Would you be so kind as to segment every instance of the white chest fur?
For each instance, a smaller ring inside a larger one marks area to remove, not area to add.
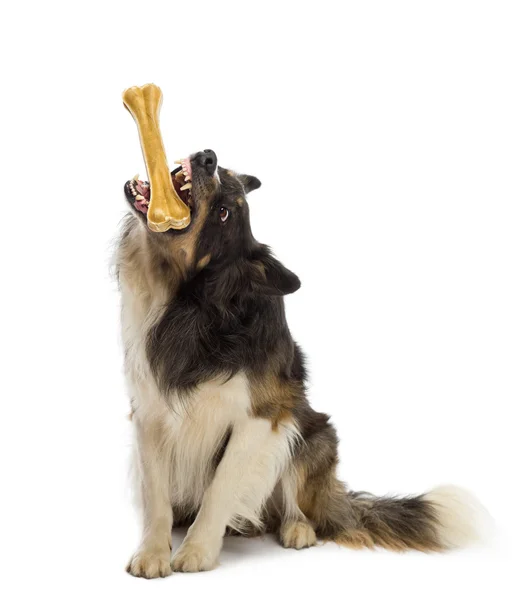
[[[250,404],[246,375],[239,374],[227,382],[216,380],[200,385],[196,391],[188,397],[181,399],[176,396],[169,398],[170,405],[159,393],[151,378],[129,381],[133,392],[133,406],[135,426],[150,430],[156,438],[156,445],[158,452],[164,455],[169,467],[170,496],[172,505],[195,509],[199,508],[204,493],[212,480],[216,464],[216,457],[222,446],[227,434],[234,425],[248,421]]]
[[[228,382],[214,381],[201,385],[192,398],[184,401],[177,410],[179,415],[167,417],[174,420],[172,427],[170,485],[172,504],[177,505],[189,505],[198,509],[205,490],[212,480],[216,462],[215,458],[221,447],[228,431],[236,424],[248,420],[250,404],[246,377],[241,373]]]

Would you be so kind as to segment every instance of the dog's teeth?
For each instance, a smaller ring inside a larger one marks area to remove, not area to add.
[[[185,180],[186,181],[190,181],[191,179],[192,178],[188,175],[186,175]]]
[[[188,183],[186,184],[180,188],[180,192],[181,191],[185,190],[190,189],[192,188],[192,184],[190,183]]]
[[[145,200],[145,197],[143,195],[139,194],[138,193],[135,197],[136,200]]]
[[[132,181],[138,181],[139,175],[140,174],[137,174],[132,177]]]

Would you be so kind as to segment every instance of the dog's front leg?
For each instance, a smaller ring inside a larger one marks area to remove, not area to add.
[[[171,533],[173,516],[169,493],[169,455],[160,439],[162,428],[160,423],[153,422],[143,423],[135,418],[135,427],[137,450],[137,465],[140,487],[143,518],[143,531],[141,543],[138,549],[132,557],[127,567],[127,571],[135,576],[149,578],[164,577],[171,574],[170,562],[171,552]]]
[[[171,567],[176,571],[193,572],[209,570],[216,566],[222,545],[222,539],[228,525],[236,528],[244,519],[259,527],[262,508],[289,461],[291,444],[296,431],[292,425],[280,425],[275,430],[268,419],[250,418],[244,421],[234,424],[231,436],[223,457],[215,473],[213,481],[205,492],[200,510],[184,541],[172,560]]]

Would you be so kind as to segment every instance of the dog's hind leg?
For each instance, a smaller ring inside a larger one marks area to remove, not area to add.
[[[302,549],[315,545],[317,540],[315,531],[310,523],[298,505],[298,479],[296,469],[292,466],[284,474],[281,479],[282,502],[281,521],[279,536],[281,544],[286,548]]]
[[[206,491],[197,517],[181,546],[172,560],[172,568],[176,571],[193,572],[209,570],[216,566],[227,525],[238,530],[245,521],[259,527],[261,523],[260,517],[264,506],[286,468],[291,456],[292,443],[297,434],[296,428],[291,424],[280,424],[274,429],[271,420],[251,417],[234,424],[231,436],[222,459],[217,468],[212,482]]]

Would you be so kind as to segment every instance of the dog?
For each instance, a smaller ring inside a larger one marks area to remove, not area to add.
[[[306,396],[306,370],[302,351],[292,338],[286,320],[283,297],[300,289],[300,279],[276,259],[268,247],[256,241],[251,232],[247,195],[261,186],[259,179],[219,167],[212,149],[191,154],[171,173],[173,184],[192,212],[191,224],[184,231],[150,232],[146,218],[150,192],[149,184],[136,178],[125,183],[125,196],[129,206],[117,252],[117,271],[122,300],[122,330],[126,374],[135,439],[135,472],[143,520],[142,539],[126,570],[137,577],[156,578],[176,572],[197,572],[215,568],[226,532],[250,535],[273,531],[285,548],[303,549],[328,540],[351,548],[380,547],[392,550],[440,551],[465,545],[477,537],[472,498],[458,488],[444,486],[415,497],[379,497],[349,490],[337,477],[337,434],[327,415],[311,409]],[[189,526],[185,539],[173,556],[171,531],[174,525]]]

